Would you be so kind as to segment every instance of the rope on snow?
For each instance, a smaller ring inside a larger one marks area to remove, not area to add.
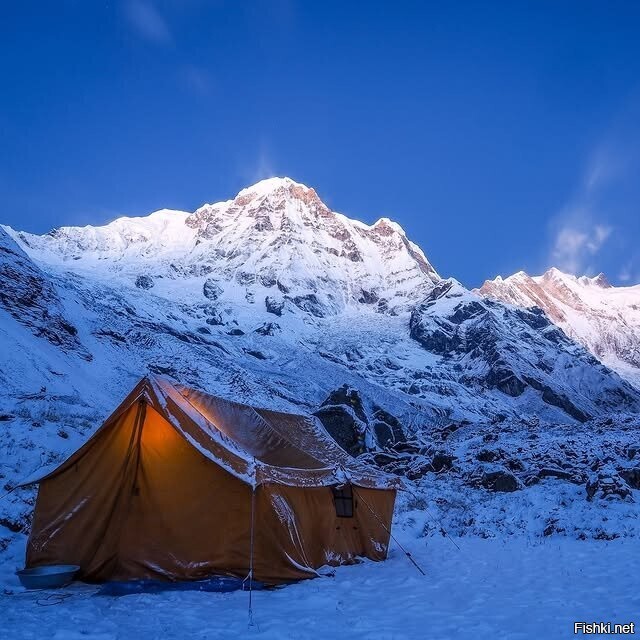
[[[417,569],[424,577],[426,574],[413,557],[403,546],[391,532],[390,530],[360,493],[356,491],[355,487],[354,485],[353,490],[359,497],[386,531],[397,545],[405,554],[410,561]]]

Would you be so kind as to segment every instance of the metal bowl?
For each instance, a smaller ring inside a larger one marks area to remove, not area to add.
[[[72,581],[75,574],[79,571],[80,567],[76,565],[45,565],[21,570],[16,573],[22,585],[27,589],[40,589],[59,588],[67,585]]]

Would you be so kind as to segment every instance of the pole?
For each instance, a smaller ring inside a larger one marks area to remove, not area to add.
[[[255,500],[256,488],[255,481],[252,488],[251,505],[251,518],[250,541],[250,556],[249,581],[249,597],[248,620],[249,627],[253,626],[254,622],[253,620],[252,597],[253,570],[254,566],[254,534],[255,512]]]

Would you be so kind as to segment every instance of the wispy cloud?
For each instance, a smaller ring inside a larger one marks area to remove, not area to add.
[[[632,264],[633,263],[629,262],[622,267],[618,275],[618,278],[621,282],[626,283],[630,282],[632,279]]]
[[[640,256],[636,254],[623,264],[617,276],[619,281],[623,284],[628,285],[632,285],[640,283]]]
[[[248,162],[245,161],[241,167],[239,172],[241,180],[246,184],[253,184],[262,180],[278,175],[275,164],[267,144],[263,140],[255,156]]]
[[[173,41],[173,37],[170,28],[165,20],[151,1],[147,0],[127,0],[124,6],[125,15],[130,26],[139,36],[153,43],[164,45],[169,44]]]
[[[578,275],[591,272],[593,268],[589,262],[590,259],[597,255],[604,244],[611,235],[612,227],[599,224],[593,225],[585,220],[568,226],[563,226],[556,234],[552,252],[552,262],[562,270]]]
[[[626,284],[640,282],[640,252],[636,244],[640,233],[640,123],[640,94],[630,97],[612,117],[593,152],[588,158],[575,190],[549,223],[549,240],[545,253],[546,266],[555,266],[579,275],[589,275],[608,270],[613,279]]]
[[[548,261],[562,270],[577,275],[587,274],[594,271],[593,262],[612,235],[614,227],[607,219],[606,214],[600,207],[600,195],[617,177],[621,170],[621,163],[611,150],[603,147],[594,154],[589,163],[577,192],[551,221],[553,236],[550,248]]]

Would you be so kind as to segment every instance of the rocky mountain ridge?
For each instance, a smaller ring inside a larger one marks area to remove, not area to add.
[[[553,268],[542,275],[532,277],[521,271],[505,279],[500,277],[486,281],[477,292],[483,296],[525,308],[538,307],[571,338],[584,346],[602,362],[640,387],[640,285],[621,287],[613,287],[602,273],[592,278],[567,274]]]

